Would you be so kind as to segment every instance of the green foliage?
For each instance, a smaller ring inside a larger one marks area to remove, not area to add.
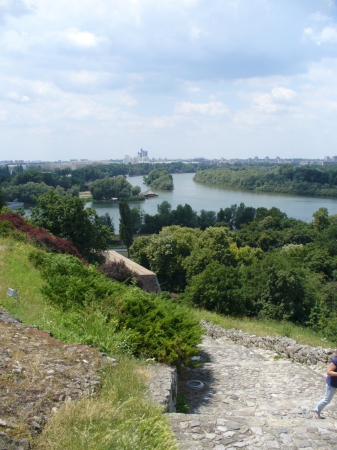
[[[67,195],[60,195],[55,191],[51,191],[38,198],[37,203],[37,207],[31,209],[31,221],[35,226],[42,227],[46,229],[55,235],[71,241],[85,258],[90,262],[95,261],[100,259],[99,252],[108,248],[114,233],[106,225],[102,225],[102,222],[94,209],[90,208],[85,209],[84,205],[81,199]]]
[[[61,410],[51,418],[39,437],[38,441],[34,447],[39,450],[62,450],[66,449],[97,450],[152,450],[178,450],[178,444],[173,438],[173,434],[167,419],[167,415],[162,413],[162,409],[154,404],[146,398],[146,383],[147,367],[135,359],[127,358],[119,358],[117,366],[112,369],[106,369],[102,375],[102,390],[92,398],[84,398],[75,402],[66,402]]]
[[[70,327],[81,337],[82,341],[98,346],[105,351],[126,351],[133,354],[154,358],[159,361],[171,364],[181,362],[188,362],[191,356],[197,353],[195,346],[200,341],[201,331],[198,322],[191,317],[187,309],[153,295],[151,296],[136,287],[129,287],[115,281],[110,280],[90,266],[85,266],[77,259],[68,255],[60,255],[46,254],[40,251],[32,253],[30,259],[40,271],[45,282],[42,288],[43,295],[58,308],[66,312]],[[82,329],[82,334],[78,329]]]
[[[278,270],[273,267],[269,269],[266,286],[261,296],[261,309],[259,315],[265,317],[276,320],[290,320],[296,323],[302,323],[308,318],[312,304],[310,304],[306,295],[305,284],[305,278],[299,270],[292,269],[288,270]]]
[[[133,242],[133,232],[132,219],[131,212],[129,206],[125,200],[121,199],[119,202],[120,224],[119,231],[120,238],[128,250],[128,256],[129,254],[129,250]]]
[[[41,270],[41,273],[46,282],[43,288],[43,293],[57,306],[64,310],[68,310],[74,307],[78,307],[82,308],[86,305],[96,302],[100,299],[105,299],[118,290],[119,285],[112,283],[103,275],[97,272],[93,267],[84,265],[79,259],[69,255],[61,255],[55,258],[53,254],[46,254],[40,250],[31,254],[30,258],[34,265]]]
[[[183,394],[179,393],[177,394],[176,411],[178,413],[187,414],[189,411],[189,406],[188,406],[186,397]]]
[[[169,301],[164,301],[155,295],[139,297],[134,292],[130,291],[121,300],[113,305],[112,311],[118,314],[116,316],[121,327],[131,330],[132,341],[137,343],[137,353],[145,357],[154,357],[159,361],[164,361],[170,364],[181,362],[188,363],[191,357],[198,353],[198,349],[194,347],[197,342],[199,342],[202,332],[197,322],[189,313],[188,309],[177,305]]]
[[[327,208],[323,207],[322,206],[319,210],[312,214],[314,219],[313,222],[314,227],[319,231],[321,231],[325,229],[330,225],[328,217],[328,212]]]
[[[16,201],[23,202],[29,204],[36,204],[37,198],[54,189],[42,182],[40,183],[31,182],[31,181],[25,184],[13,185],[9,185],[4,188],[4,194],[7,201]]]
[[[131,250],[135,255],[138,262],[143,261],[147,267],[156,273],[160,284],[163,290],[181,292],[184,288],[186,284],[186,270],[183,263],[185,258],[190,255],[196,235],[201,234],[200,230],[188,228],[181,228],[177,226],[163,228],[159,235],[154,235],[147,239],[137,240]]]
[[[91,193],[94,200],[109,200],[113,198],[128,198],[135,194],[134,192],[140,191],[140,188],[137,189],[132,187],[132,186],[123,176],[119,176],[114,178],[106,177],[101,180],[99,179],[95,181],[90,184],[89,189]]]
[[[99,222],[103,225],[107,227],[111,232],[112,233],[116,232],[115,231],[114,224],[113,225],[113,220],[109,214],[108,212],[104,214],[106,215],[100,216],[99,217]]]
[[[150,172],[147,177],[144,177],[144,183],[150,186],[154,189],[173,190],[174,187],[172,175],[168,173],[169,172],[165,169],[155,169]]]
[[[0,185],[0,212],[2,208],[6,205],[4,197],[3,191],[1,187]]]
[[[243,315],[247,312],[242,293],[242,286],[239,277],[239,272],[236,268],[223,265],[217,262],[211,262],[201,274],[195,276],[190,279],[183,295],[183,300],[196,306],[215,311],[227,315]]]
[[[144,212],[142,208],[135,208],[135,207],[130,209],[131,219],[132,226],[132,230],[133,234],[137,234],[141,231],[144,214]]]
[[[0,235],[3,236],[7,236],[11,234],[14,230],[14,227],[12,223],[7,220],[0,220]]]
[[[261,192],[274,192],[296,194],[301,195],[337,197],[337,172],[336,167],[312,166],[308,167],[302,166],[298,166],[294,167],[288,164],[281,165],[255,165],[241,164],[239,165],[227,165],[224,167],[213,168],[197,172],[194,178],[196,182],[217,186],[228,186],[236,188]]]

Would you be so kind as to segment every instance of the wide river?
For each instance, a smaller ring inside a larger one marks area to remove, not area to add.
[[[169,202],[174,210],[180,204],[184,205],[189,204],[198,214],[202,209],[217,212],[221,209],[243,202],[246,206],[270,208],[274,206],[278,208],[290,217],[303,220],[309,223],[312,219],[312,214],[321,207],[326,207],[330,214],[337,214],[337,199],[330,199],[314,197],[308,197],[283,194],[249,192],[227,188],[212,187],[196,183],[193,180],[194,173],[178,174],[173,175],[174,187],[174,191],[164,191],[156,190],[158,197],[153,198],[140,202],[130,202],[128,206],[133,207],[141,208],[148,214],[153,215],[157,213],[157,205],[165,200]],[[87,203],[87,206],[94,207],[99,215],[104,215],[107,211],[113,219],[116,231],[118,234],[119,222],[119,212],[117,203],[95,202]],[[128,180],[133,186],[140,186],[142,192],[150,188],[143,184],[143,176],[129,177]]]

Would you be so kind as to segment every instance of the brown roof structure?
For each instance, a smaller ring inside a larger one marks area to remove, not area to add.
[[[155,197],[159,195],[154,192],[150,190],[148,190],[139,194],[142,195],[146,197]]]

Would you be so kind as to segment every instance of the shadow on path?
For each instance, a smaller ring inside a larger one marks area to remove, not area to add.
[[[188,414],[198,414],[200,406],[206,406],[211,403],[212,398],[215,394],[216,391],[213,387],[215,381],[212,361],[212,357],[208,352],[201,350],[199,354],[201,360],[196,363],[194,368],[188,367],[182,367],[178,374],[178,393],[182,394],[185,398],[189,409]],[[197,380],[204,383],[204,387],[200,389],[192,389],[186,386],[186,383],[192,380]]]

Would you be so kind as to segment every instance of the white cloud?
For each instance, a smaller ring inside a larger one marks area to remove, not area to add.
[[[271,92],[271,96],[275,102],[282,103],[292,103],[296,100],[297,96],[297,94],[294,90],[283,87],[274,87]]]
[[[324,43],[337,43],[337,26],[333,27],[329,26],[323,28],[323,30],[319,32],[315,32],[312,28],[306,28],[304,31],[304,36],[307,37],[311,38],[317,45],[320,45]]]
[[[202,90],[200,88],[196,87],[189,87],[188,90],[188,92],[194,93],[198,93]]]
[[[15,101],[22,102],[26,102],[30,100],[30,98],[29,97],[25,95],[21,95],[16,92],[9,92],[7,95],[8,98]]]
[[[72,44],[79,47],[86,48],[90,48],[98,46],[100,42],[104,41],[106,39],[101,36],[97,36],[91,32],[85,31],[81,31],[75,28],[71,28],[65,31],[65,35],[68,41]]]
[[[220,102],[198,103],[185,102],[181,102],[175,105],[175,113],[180,114],[186,115],[193,114],[199,114],[205,116],[213,117],[227,115],[231,112],[229,109],[224,103]]]

